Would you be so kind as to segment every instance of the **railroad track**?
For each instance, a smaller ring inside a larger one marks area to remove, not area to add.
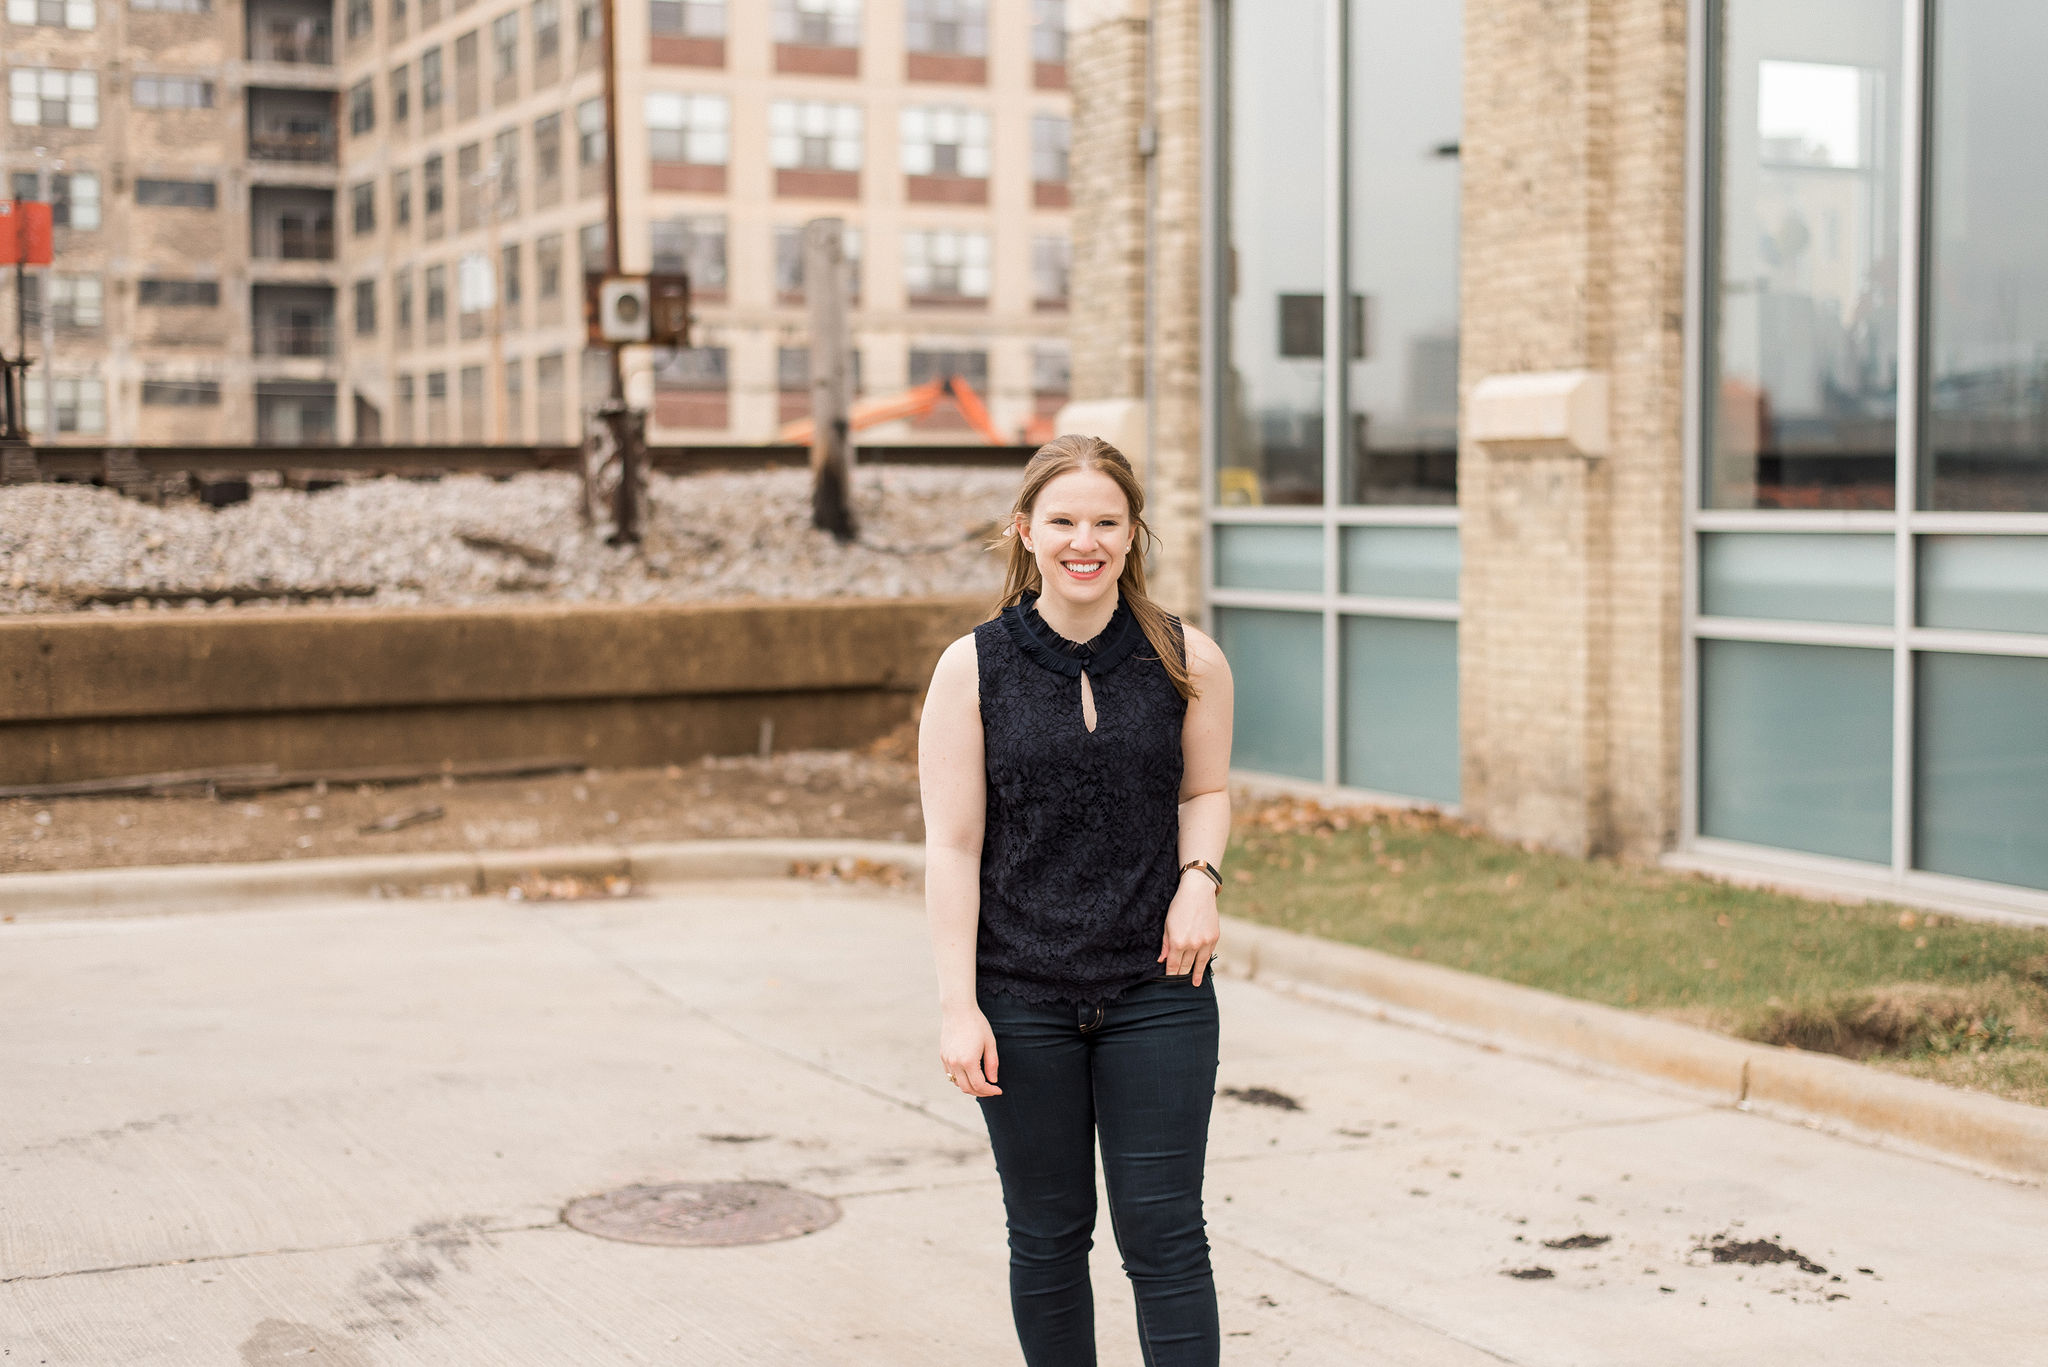
[[[538,470],[579,471],[583,452],[579,446],[498,446],[445,444],[413,446],[109,446],[72,445],[31,447],[35,476],[45,480],[94,480],[121,487],[137,480],[184,475],[214,477],[270,472],[337,479],[383,475],[430,477],[456,473],[513,474]],[[808,447],[793,445],[650,446],[651,468],[673,474],[803,467],[808,463]],[[1034,447],[975,445],[881,445],[856,447],[855,463],[986,468],[1022,467]]]

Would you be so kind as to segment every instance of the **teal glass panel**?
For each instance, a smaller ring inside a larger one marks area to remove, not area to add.
[[[1700,538],[1701,613],[1712,616],[1889,625],[1894,611],[1894,542],[1891,536],[1769,533],[1709,533]]]
[[[1925,536],[1919,540],[1918,607],[1921,625],[1930,627],[2048,633],[2048,537],[1994,536]]]
[[[1700,827],[1702,835],[1872,862],[1889,861],[1892,764],[1892,677],[1890,652],[1882,650],[1716,640],[1700,641]]]
[[[1459,532],[1454,527],[1347,527],[1342,530],[1341,584],[1343,593],[1369,596],[1457,601],[1460,564]]]
[[[1347,616],[1341,622],[1341,781],[1346,785],[1449,804],[1459,801],[1459,759],[1457,625],[1452,622]]]
[[[1322,617],[1316,613],[1217,607],[1214,612],[1215,637],[1230,663],[1235,685],[1233,768],[1323,780],[1322,689]]]
[[[2048,659],[1936,653],[1917,658],[1915,862],[1918,867],[1942,873],[2048,890]]]
[[[1218,587],[1302,591],[1319,593],[1323,590],[1324,532],[1320,526],[1281,526],[1219,525],[1214,528],[1215,576]]]

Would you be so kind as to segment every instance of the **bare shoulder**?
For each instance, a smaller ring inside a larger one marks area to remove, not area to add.
[[[1205,678],[1228,674],[1229,666],[1221,649],[1210,636],[1198,628],[1184,623],[1183,628],[1190,675],[1197,684]]]
[[[946,694],[964,692],[969,698],[978,697],[978,659],[976,641],[972,632],[951,642],[942,653],[934,669],[931,684],[932,691]]]

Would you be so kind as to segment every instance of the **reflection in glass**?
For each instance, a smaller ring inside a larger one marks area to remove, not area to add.
[[[1881,650],[1717,640],[1699,641],[1700,714],[1699,759],[1700,832],[1707,836],[1873,862],[1889,861],[1892,754],[1892,654]]]
[[[1320,593],[1323,588],[1323,554],[1324,532],[1320,526],[1273,526],[1221,525],[1215,526],[1215,583],[1224,588],[1306,591]]]
[[[1449,804],[1457,802],[1460,794],[1456,623],[1347,616],[1341,622],[1341,781],[1344,785]]]
[[[1348,246],[1353,312],[1348,324],[1352,355],[1348,380],[1350,428],[1344,450],[1342,501],[1353,504],[1449,504],[1455,502],[1459,257],[1459,146],[1462,122],[1463,0],[1438,0],[1422,6],[1407,0],[1351,0]]]
[[[2048,537],[1992,536],[1925,536],[1919,539],[1918,611],[1921,625],[1929,627],[2023,632],[2048,634]]]
[[[1225,303],[1217,501],[1226,504],[1320,504],[1323,500],[1323,360],[1325,91],[1320,57],[1327,44],[1326,0],[1291,0],[1285,4],[1235,3],[1228,7],[1223,180],[1228,225],[1221,284]]]
[[[1461,559],[1458,530],[1451,527],[1368,527],[1345,527],[1342,532],[1341,591],[1348,595],[1457,601]]]
[[[1915,865],[1930,871],[2048,889],[2048,659],[1929,653],[1916,659],[1919,712],[1916,758]]]
[[[1322,616],[1317,613],[1219,607],[1214,609],[1215,639],[1231,662],[1235,691],[1232,766],[1252,771],[1317,780],[1323,779],[1322,687],[1323,673]]]
[[[1709,259],[1709,435],[1706,504],[1713,507],[1892,507],[1894,500],[1898,306],[1899,117],[1901,12],[1897,0],[1724,0],[1715,89]]]
[[[1894,540],[1891,536],[1759,533],[1713,533],[1702,535],[1700,549],[1700,611],[1708,616],[1889,625],[1894,617]]]
[[[2048,7],[2039,0],[1971,0],[1937,6],[1930,133],[1931,159],[1926,455],[1920,485],[1920,506],[1948,511],[2048,511],[2048,159],[2042,155],[2041,136],[2048,124]]]

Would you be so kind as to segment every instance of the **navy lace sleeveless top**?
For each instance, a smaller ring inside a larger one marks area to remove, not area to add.
[[[1179,884],[1178,808],[1182,776],[1181,730],[1186,706],[1134,617],[1121,602],[1102,634],[1080,646],[1054,633],[1028,600],[975,629],[987,789],[977,956],[978,987],[1036,1002],[1100,1003],[1164,971],[1158,959],[1166,913]],[[1082,710],[1081,675],[1085,669],[1093,695],[1098,726],[1089,732]]]

